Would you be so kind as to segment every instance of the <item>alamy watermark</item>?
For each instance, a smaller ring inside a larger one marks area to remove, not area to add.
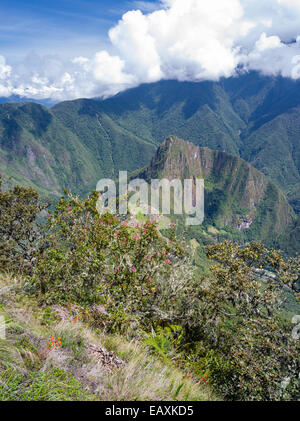
[[[100,179],[95,189],[101,193],[97,203],[98,212],[103,213],[108,212],[115,214],[126,215],[128,211],[131,213],[136,214],[141,211],[148,215],[162,215],[166,216],[171,215],[171,209],[175,215],[186,215],[185,221],[186,225],[201,225],[204,219],[204,180],[196,178],[180,180],[181,179],[153,179],[148,183],[142,179],[137,179],[131,180],[128,184],[128,175],[127,171],[119,171],[118,194],[115,181],[108,179]],[[171,207],[171,201],[173,206]]]

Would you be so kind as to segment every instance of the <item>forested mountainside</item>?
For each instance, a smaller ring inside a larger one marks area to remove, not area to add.
[[[39,104],[29,103],[21,103],[17,104],[0,104],[0,170],[15,181],[25,185],[31,185],[43,193],[59,196],[65,188],[70,188],[74,191],[81,193],[86,193],[94,188],[98,180],[103,177],[114,177],[119,169],[133,170],[147,163],[155,149],[152,144],[137,137],[108,119],[96,115],[92,117],[85,115],[81,118],[75,118],[76,112],[80,113],[80,109],[73,113],[77,124],[68,120],[62,121],[63,113],[58,119],[58,113],[47,109]],[[80,102],[75,102],[75,105],[80,107]]]
[[[1,170],[7,168],[13,173],[11,162],[13,158],[8,152],[14,148],[20,157],[26,155],[31,146],[30,142],[40,142],[47,149],[49,143],[58,145],[62,150],[67,149],[65,158],[69,166],[69,170],[60,167],[61,156],[53,145],[49,155],[55,154],[55,163],[50,158],[45,162],[36,162],[36,167],[32,174],[21,174],[35,182],[41,179],[44,168],[55,166],[55,175],[45,174],[50,189],[56,190],[70,183],[78,189],[88,191],[90,187],[102,174],[109,176],[121,169],[135,170],[148,162],[154,150],[153,145],[159,145],[167,135],[173,134],[198,145],[238,155],[254,165],[285,191],[294,209],[299,213],[300,177],[300,83],[289,79],[264,77],[253,72],[240,77],[221,80],[220,82],[203,82],[199,83],[168,81],[142,85],[119,94],[104,101],[91,99],[62,102],[47,110],[41,106],[30,104],[2,104],[0,120],[1,126]],[[31,156],[43,156],[42,152],[33,147]]]
[[[145,85],[124,92],[97,105],[102,111],[123,127],[146,140],[160,143],[167,136],[172,134],[199,145],[238,155],[251,163],[281,187],[287,194],[290,202],[298,213],[300,208],[300,83],[289,79],[263,77],[254,72],[235,78],[225,79],[218,82],[187,83],[172,81],[163,81],[158,83]],[[60,110],[69,104],[65,103],[53,107]]]
[[[205,182],[205,217],[203,225],[207,227],[212,225],[219,230],[225,228],[233,230],[237,236],[250,240],[260,240],[269,244],[275,241],[293,227],[295,220],[294,212],[280,189],[259,171],[242,159],[220,151],[212,150],[206,147],[200,147],[170,135],[161,145],[147,167],[133,173],[130,178],[142,178],[149,182],[153,179],[170,179],[203,178]]]

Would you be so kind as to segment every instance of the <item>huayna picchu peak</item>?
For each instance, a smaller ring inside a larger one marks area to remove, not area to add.
[[[131,178],[141,178],[150,182],[151,179],[181,179],[194,177],[204,179],[205,185],[205,215],[204,224],[213,224],[219,229],[226,227],[234,228],[239,231],[245,231],[246,238],[265,241],[275,240],[292,227],[295,220],[295,215],[285,196],[276,185],[250,164],[238,157],[224,152],[197,146],[190,142],[185,141],[175,136],[168,136],[157,150],[148,166],[132,174]]]

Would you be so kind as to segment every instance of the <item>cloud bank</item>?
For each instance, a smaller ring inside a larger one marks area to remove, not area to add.
[[[300,79],[300,0],[162,0],[153,7],[152,2],[147,11],[147,2],[135,2],[136,5],[143,4],[143,10],[132,10],[125,13],[115,27],[111,28],[108,34],[111,49],[98,51],[91,57],[78,57],[65,61],[58,55],[41,57],[33,52],[17,65],[12,66],[0,54],[0,96],[16,95],[36,99],[49,98],[55,100],[71,99],[81,97],[107,97],[127,88],[147,82],[153,82],[165,79],[175,79],[182,81],[218,80],[222,77],[229,77],[244,72],[255,70],[267,75],[279,75],[295,79]]]

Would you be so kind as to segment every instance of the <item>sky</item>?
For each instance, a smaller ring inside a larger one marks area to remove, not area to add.
[[[150,1],[118,0],[0,0],[0,97],[18,96],[35,99],[49,99],[56,101],[79,98],[107,97],[128,88],[165,79],[176,79],[180,81],[190,81],[217,80],[239,75],[254,70],[266,75],[288,77],[296,80],[300,78],[300,0],[156,0]]]

